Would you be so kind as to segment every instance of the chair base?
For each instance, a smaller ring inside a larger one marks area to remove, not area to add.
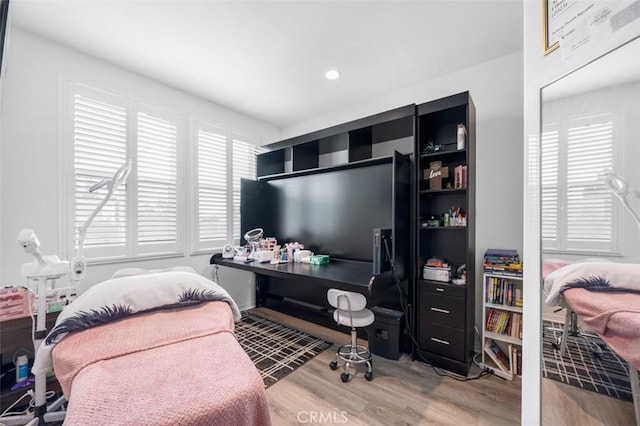
[[[560,331],[563,333],[555,339],[557,340],[552,345],[554,349],[559,350],[562,357],[565,354],[569,337],[570,338],[576,338],[584,339],[590,346],[592,355],[598,358],[603,354],[601,347],[593,340],[600,341],[599,337],[596,335],[580,331],[578,327],[577,315],[569,308],[567,308],[565,319],[565,323],[562,330],[555,328],[549,328],[548,331]]]
[[[349,372],[350,368],[355,368],[361,364],[366,364],[367,370],[364,375],[365,379],[370,382],[373,378],[372,361],[372,356],[370,350],[364,346],[348,344],[339,347],[336,352],[335,360],[330,363],[330,367],[333,371],[337,369],[339,360],[343,362],[343,372],[341,375],[341,380],[346,383],[354,375]]]

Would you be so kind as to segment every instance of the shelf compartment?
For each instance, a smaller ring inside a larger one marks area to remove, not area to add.
[[[257,164],[256,169],[258,177],[268,175],[279,174],[285,172],[285,149],[274,150],[256,155]]]
[[[522,340],[505,334],[501,334],[488,331],[485,328],[484,333],[484,339],[490,338],[495,340],[513,344],[518,345],[522,345]]]
[[[419,230],[466,230],[467,226],[447,226],[449,227],[443,226],[424,226],[426,227],[420,226]]]
[[[387,157],[380,157],[332,166],[324,167],[320,167],[313,169],[302,170],[296,172],[275,174],[264,176],[260,176],[257,180],[269,180],[282,179],[307,175],[323,173],[333,171],[372,166],[379,164],[385,164],[394,162],[392,156]]]
[[[497,304],[486,302],[485,303],[485,308],[491,308],[495,309],[508,311],[512,312],[521,313],[523,312],[523,308],[518,306],[505,305],[501,304]]]
[[[434,152],[436,153],[421,154],[420,157],[423,160],[437,160],[444,159],[447,161],[451,161],[451,157],[457,158],[458,157],[465,158],[467,150],[463,149],[457,150],[458,149],[454,150],[444,151]]]
[[[467,188],[453,188],[449,189],[429,189],[421,190],[420,193],[423,194],[436,194],[443,193],[441,194],[452,193],[465,193],[467,190]],[[429,182],[424,180],[421,182],[425,182],[427,183]]]
[[[292,152],[293,158],[293,171],[295,172],[305,170],[319,168],[319,145],[317,140],[293,146]]]

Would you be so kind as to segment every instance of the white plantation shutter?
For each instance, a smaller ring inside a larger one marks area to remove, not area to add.
[[[88,189],[102,180],[112,178],[115,171],[128,161],[132,161],[132,171],[124,185],[120,185],[89,227],[85,237],[84,254],[88,259],[130,258],[178,253],[182,250],[180,180],[182,169],[179,162],[181,158],[182,120],[177,112],[162,110],[138,103],[135,99],[88,86],[70,80],[66,82],[68,108],[64,108],[68,118],[64,127],[65,139],[70,141],[67,159],[73,159],[73,196],[69,204],[71,210],[68,223],[76,228],[85,222],[107,193],[106,187],[89,194]]]
[[[239,243],[240,237],[240,178],[256,180],[256,146],[246,141],[242,137],[234,136],[232,140],[233,151],[232,152],[232,163],[233,187],[232,191],[233,201],[233,239],[236,244]]]
[[[541,137],[541,205],[541,219],[543,246],[546,248],[558,248],[558,241],[559,195],[560,195],[558,182],[559,176],[559,131],[555,125],[547,125],[543,130]]]
[[[541,149],[541,204],[543,249],[580,252],[614,253],[618,251],[618,224],[616,207],[613,196],[605,187],[603,179],[604,174],[616,169],[615,118],[612,113],[602,115],[570,119],[557,124],[545,124],[543,128]]]
[[[176,244],[178,240],[177,161],[177,135],[178,129],[177,120],[169,120],[141,111],[137,113],[137,153],[135,162],[137,175],[137,219],[136,224],[137,242],[140,246],[152,244]]]
[[[197,168],[197,212],[196,216],[197,224],[197,248],[208,247],[214,247],[216,242],[220,245],[229,242],[228,235],[229,231],[228,226],[227,167],[227,140],[225,130],[213,127],[200,125],[196,130]]]
[[[127,117],[124,100],[79,86],[72,97],[72,123],[74,190],[73,202],[74,210],[74,229],[83,224],[107,193],[105,188],[90,193],[89,188],[104,179],[111,178],[116,170],[127,161]],[[86,234],[84,247],[87,256],[108,256],[121,254],[127,242],[126,226],[127,203],[125,186],[120,186],[93,221]]]
[[[602,116],[570,120],[567,134],[567,193],[566,197],[567,219],[567,249],[610,249],[614,239],[613,231],[614,217],[613,196],[606,188],[602,179],[603,173],[613,171],[614,154],[613,137],[613,124],[611,114]]]

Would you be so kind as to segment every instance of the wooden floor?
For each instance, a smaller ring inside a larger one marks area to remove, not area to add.
[[[549,379],[542,379],[542,400],[544,424],[556,426],[631,426],[636,425],[634,418],[633,403],[587,391]]]
[[[335,351],[335,346],[325,351],[271,387],[266,391],[273,425],[316,424],[383,425],[515,425],[520,423],[520,380],[508,381],[492,376],[464,382],[438,375],[431,367],[411,360],[405,353],[398,362],[374,356],[374,380],[368,383],[360,374],[345,384],[340,381],[340,370],[334,372],[328,368],[329,362],[334,359]],[[632,404],[544,379],[543,384],[545,405],[543,415],[544,425],[634,425]],[[346,343],[349,337],[345,334],[282,314],[265,308],[257,308],[253,312],[332,342]],[[474,366],[469,375],[475,375],[480,371]]]

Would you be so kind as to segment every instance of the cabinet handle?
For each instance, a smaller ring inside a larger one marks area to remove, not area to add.
[[[435,342],[447,345],[451,344],[448,341],[432,337],[429,339]]]
[[[446,314],[450,314],[450,311],[448,310],[432,307],[430,309],[433,311]]]
[[[445,290],[445,289],[437,287],[436,290],[438,292],[444,292]]]

